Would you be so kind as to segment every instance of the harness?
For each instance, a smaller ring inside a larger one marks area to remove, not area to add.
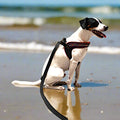
[[[44,85],[44,82],[48,72],[50,66],[53,58],[55,54],[55,53],[57,50],[60,44],[64,46],[64,49],[66,54],[69,59],[73,58],[72,57],[72,53],[71,53],[73,49],[78,48],[85,48],[89,46],[90,42],[72,42],[66,43],[66,38],[62,38],[64,39],[58,42],[57,43],[54,48],[51,54],[46,67],[44,72],[42,76],[41,77],[40,92],[42,98],[44,102],[50,111],[56,115],[56,116],[62,120],[67,120],[69,119],[61,114],[56,110],[55,109],[49,102],[45,96],[44,93],[43,89]]]
[[[82,49],[83,48],[87,48],[90,44],[90,42],[70,42],[66,43],[66,38],[62,38],[64,39],[60,41],[60,45],[61,43],[64,47],[65,52],[68,58],[71,59],[72,57],[72,50],[76,48]]]

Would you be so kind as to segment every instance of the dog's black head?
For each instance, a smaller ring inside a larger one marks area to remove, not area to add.
[[[106,35],[102,33],[102,31],[106,31],[108,28],[108,26],[104,25],[99,19],[95,18],[86,18],[84,19],[79,21],[82,28],[90,31],[93,33],[97,36],[101,38],[105,37],[106,39]]]

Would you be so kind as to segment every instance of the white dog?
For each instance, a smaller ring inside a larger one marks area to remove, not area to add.
[[[95,35],[100,38],[106,38],[106,35],[102,33],[102,31],[106,31],[108,28],[108,26],[104,25],[99,19],[95,18],[86,18],[79,21],[80,23],[80,28],[70,36],[71,37],[66,38],[66,44],[71,47],[72,47],[71,51],[68,53],[71,54],[71,59],[67,54],[63,45],[60,45],[55,54],[50,67],[47,75],[45,81],[45,88],[56,89],[64,90],[65,88],[61,85],[63,84],[67,84],[68,90],[72,91],[73,89],[74,91],[74,87],[71,87],[71,84],[73,77],[74,72],[76,72],[75,75],[75,81],[74,83],[75,87],[80,87],[81,85],[77,83],[79,76],[80,65],[83,59],[86,54],[89,44],[90,43],[89,40],[93,35]],[[34,81],[36,82],[18,81],[16,80],[11,83],[14,85],[20,85],[31,86],[35,86],[40,85],[41,81],[42,80]],[[69,70],[69,74],[68,78],[66,82],[61,81],[64,76],[65,78],[65,71],[68,70]],[[43,70],[42,75],[46,67],[49,57],[48,58],[43,66]]]

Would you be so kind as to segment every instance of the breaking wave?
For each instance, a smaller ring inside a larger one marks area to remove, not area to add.
[[[30,51],[35,52],[51,52],[54,47],[54,46],[45,45],[43,44],[39,44],[34,42],[28,43],[6,43],[0,42],[0,50],[10,50],[17,51],[32,52]],[[120,48],[118,47],[112,47],[108,46],[98,47],[92,46],[88,48],[88,52],[91,53],[107,54],[120,54]]]
[[[5,25],[9,26],[14,25],[32,25],[39,26],[45,23],[45,19],[43,18],[35,18],[21,17],[8,17],[0,16],[0,25],[4,26]]]
[[[79,18],[88,16],[89,17],[95,16],[96,17],[110,19],[120,19],[120,7],[110,6],[95,6],[87,7],[83,6],[79,7],[75,6],[67,7],[63,6],[53,7],[48,7],[42,6],[44,7],[30,6],[25,6],[27,7],[21,6],[16,7],[14,6],[2,6],[0,9],[0,25],[5,25],[9,26],[16,25],[33,25],[38,26],[42,25],[47,22],[48,18],[57,17],[61,17],[65,16],[68,17],[72,17]]]
[[[41,44],[38,44],[34,42],[30,42],[32,43],[0,43],[0,49],[3,50],[12,50],[16,51],[14,50],[21,51],[25,51],[23,52],[27,51],[25,52],[30,51],[36,52],[34,51],[40,52],[44,52],[42,51],[48,52],[52,50],[53,48],[53,46],[49,46]]]
[[[98,47],[92,46],[94,47],[89,47],[88,50],[88,52],[93,53],[107,54],[120,54],[120,48],[118,47],[110,47],[106,46],[102,47]]]

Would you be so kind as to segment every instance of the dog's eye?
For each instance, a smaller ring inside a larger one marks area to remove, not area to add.
[[[100,24],[99,23],[95,21],[95,22],[90,25],[91,28],[96,27]]]

